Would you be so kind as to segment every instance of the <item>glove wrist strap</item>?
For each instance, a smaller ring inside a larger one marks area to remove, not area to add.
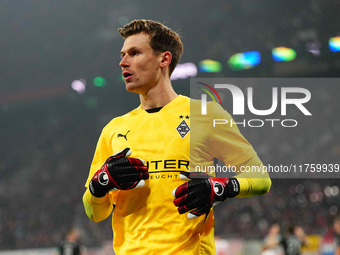
[[[104,187],[97,182],[94,182],[92,179],[89,184],[89,189],[91,193],[93,196],[98,198],[100,197],[104,197],[106,195],[107,191]]]
[[[226,190],[227,197],[232,198],[236,196],[240,193],[240,186],[239,181],[235,178],[230,178],[228,183],[227,184],[225,188]]]

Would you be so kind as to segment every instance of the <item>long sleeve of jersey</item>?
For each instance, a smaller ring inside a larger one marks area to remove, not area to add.
[[[236,177],[240,184],[240,194],[236,197],[240,198],[249,197],[266,194],[270,190],[271,184],[271,180],[268,173],[265,171],[261,171],[264,169],[261,161],[258,156],[254,156],[253,158],[241,165],[237,166],[239,173]],[[242,169],[252,169],[253,171],[242,171]]]
[[[113,209],[113,205],[110,200],[109,198],[109,194],[103,197],[100,198],[94,197],[87,188],[83,196],[83,202],[86,214],[92,221],[97,222],[101,221],[107,218],[111,213]]]
[[[87,215],[92,221],[97,222],[101,221],[105,219],[112,213],[114,206],[112,199],[112,193],[115,192],[110,192],[103,197],[99,198],[93,196],[90,192],[88,188],[91,180],[96,171],[99,170],[107,158],[113,154],[113,152],[109,145],[109,142],[107,138],[109,130],[104,128],[98,140],[96,149],[93,160],[91,166],[88,178],[86,182],[85,187],[87,188],[83,196],[83,203],[85,211]]]
[[[195,114],[191,121],[191,167],[192,171],[203,171],[214,165],[214,159],[216,158],[223,162],[225,166],[236,171],[236,177],[240,184],[240,192],[238,196],[241,198],[262,195],[268,192],[271,186],[271,181],[268,173],[264,170],[263,165],[252,145],[248,141],[241,133],[232,116],[217,103],[213,102],[208,102],[207,115],[201,115],[200,108],[200,104],[191,103],[192,110]],[[209,174],[215,175],[218,171]]]

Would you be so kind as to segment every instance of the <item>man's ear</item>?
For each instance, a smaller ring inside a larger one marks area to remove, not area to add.
[[[166,52],[161,53],[161,59],[160,66],[161,68],[165,68],[169,66],[172,60],[172,54],[168,51],[164,51]]]

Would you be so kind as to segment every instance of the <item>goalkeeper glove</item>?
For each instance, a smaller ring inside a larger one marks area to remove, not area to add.
[[[197,172],[180,172],[180,178],[184,180],[189,180],[185,183],[176,188],[172,193],[175,198],[174,203],[178,208],[178,212],[181,214],[189,212],[187,216],[190,219],[206,214],[206,218],[212,207],[223,201],[227,198],[232,198],[239,194],[239,183],[237,179],[233,178],[221,178],[213,177],[205,173]]]
[[[144,166],[144,160],[136,158],[130,158],[131,152],[130,148],[125,148],[125,149],[109,157],[100,169],[95,173],[91,180],[89,184],[90,191],[93,196],[98,197],[103,197],[109,191],[114,189],[127,190],[135,188],[144,186],[145,182],[144,180],[148,179],[149,175],[147,166]]]

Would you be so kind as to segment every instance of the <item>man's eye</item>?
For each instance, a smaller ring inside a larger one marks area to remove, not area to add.
[[[137,51],[132,51],[130,55],[133,56],[138,55],[139,52]]]

